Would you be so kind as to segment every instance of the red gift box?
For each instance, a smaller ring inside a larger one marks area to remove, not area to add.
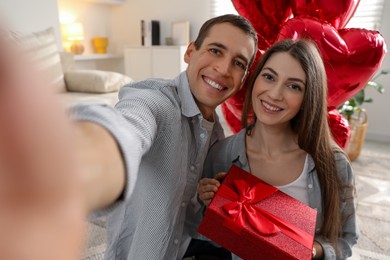
[[[233,165],[206,211],[203,219],[197,231],[243,259],[311,259],[317,212],[308,206],[280,191],[275,187],[265,183],[258,178],[238,167]]]

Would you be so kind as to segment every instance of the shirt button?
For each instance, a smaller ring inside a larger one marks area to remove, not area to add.
[[[191,165],[190,168],[191,171],[194,171],[195,170],[195,166]]]
[[[202,139],[206,136],[205,135],[204,133],[201,133],[200,136]]]
[[[314,186],[311,184],[309,184],[308,187],[310,189]]]
[[[184,202],[180,205],[183,207],[187,206],[186,205],[186,203]]]
[[[177,239],[176,240],[175,238],[174,243],[176,246],[179,242],[179,240]]]

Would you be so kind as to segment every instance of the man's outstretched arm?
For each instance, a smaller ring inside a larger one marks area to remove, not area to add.
[[[90,211],[103,208],[111,204],[117,200],[123,192],[125,183],[125,172],[123,160],[118,146],[115,140],[107,130],[97,124],[85,121],[73,122],[77,133],[77,144],[80,148],[80,152],[78,152],[78,159],[83,167],[83,172],[81,173],[84,195],[87,201],[87,209]]]
[[[115,201],[121,195],[124,185],[124,168],[120,152],[115,141],[107,131],[100,127],[91,123],[70,121],[64,108],[60,106],[57,97],[36,70],[11,42],[7,39],[0,29],[0,231],[0,259],[79,259],[85,237],[85,219],[88,211],[106,206]]]

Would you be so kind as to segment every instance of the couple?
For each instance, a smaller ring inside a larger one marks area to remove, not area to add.
[[[0,226],[2,233],[0,240],[0,259],[77,259],[83,242],[85,216],[90,212],[96,215],[107,214],[108,245],[106,259],[181,259],[185,254],[195,227],[191,219],[201,210],[196,193],[207,152],[212,145],[223,138],[223,132],[215,112],[216,107],[239,90],[246,78],[257,51],[257,36],[249,22],[240,16],[226,15],[207,20],[201,28],[197,39],[188,46],[184,59],[189,67],[174,80],[151,79],[124,86],[119,92],[119,101],[114,108],[101,105],[80,105],[73,108],[69,117],[43,86],[42,81],[4,37],[0,38],[0,73],[1,87],[0,118],[2,125],[0,132],[0,189],[5,193],[0,198]],[[255,126],[248,128],[246,151],[252,172],[258,177],[264,160],[261,156],[264,151],[279,148],[282,163],[266,164],[264,174],[281,169],[293,161],[291,176],[287,179],[276,179],[275,185],[293,182],[309,161],[316,184],[315,198],[322,207],[319,216],[315,248],[318,256],[331,259],[340,248],[340,259],[350,255],[351,246],[357,241],[351,184],[350,167],[344,155],[334,154],[326,121],[326,81],[322,61],[314,45],[305,41],[285,41],[260,63],[255,71],[251,85],[253,96],[250,100],[256,114]],[[200,200],[209,200],[212,193],[199,190]],[[26,87],[34,87],[34,93],[43,101],[38,103]],[[268,135],[280,142],[271,147],[265,147],[270,140]],[[294,117],[297,113],[306,119],[297,121]],[[270,90],[271,82],[275,82],[275,90]],[[262,90],[258,81],[265,82]],[[308,135],[312,139],[301,139]]]

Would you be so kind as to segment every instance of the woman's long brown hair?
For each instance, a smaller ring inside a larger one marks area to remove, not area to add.
[[[253,86],[256,79],[266,62],[274,53],[283,52],[287,52],[300,63],[306,75],[306,88],[302,110],[291,120],[291,126],[298,136],[298,143],[301,148],[311,155],[314,160],[320,183],[324,213],[324,223],[321,232],[337,250],[337,241],[341,234],[342,224],[340,208],[340,201],[346,199],[341,197],[343,193],[341,192],[342,186],[336,167],[334,152],[343,152],[334,142],[328,125],[327,116],[327,81],[325,69],[321,55],[313,41],[301,39],[296,41],[290,40],[285,40],[277,43],[264,53],[247,81],[247,92],[243,111],[242,124],[244,128],[247,128],[257,120],[253,112],[251,100]]]

